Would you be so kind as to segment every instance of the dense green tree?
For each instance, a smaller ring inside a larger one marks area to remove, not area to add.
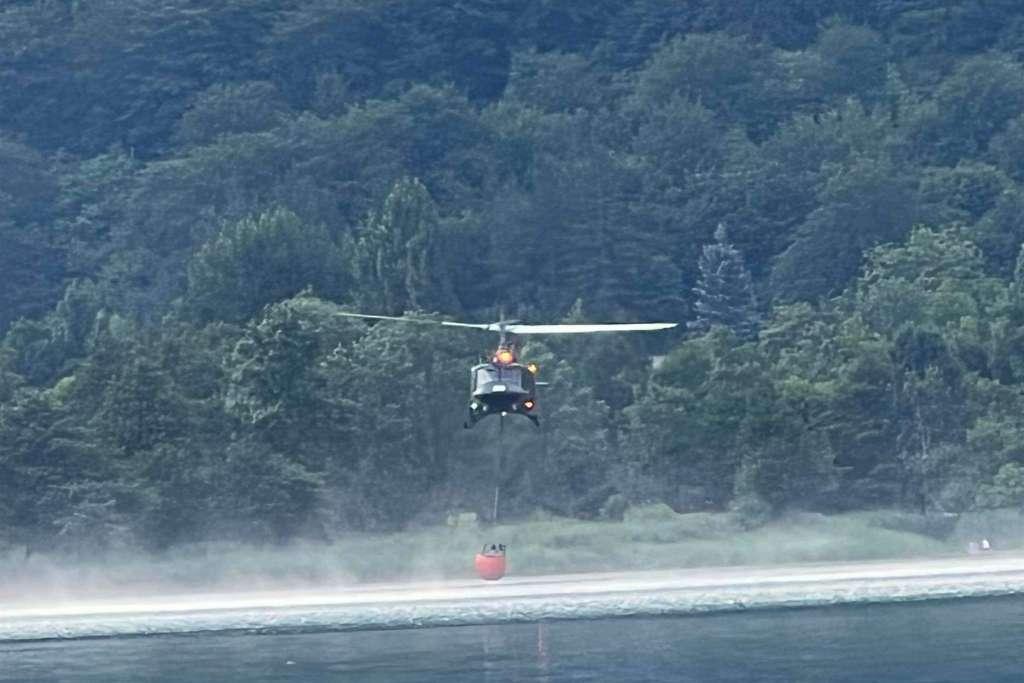
[[[325,358],[338,347],[352,342],[355,336],[352,323],[335,314],[335,305],[305,294],[267,306],[256,318],[249,322],[224,360],[223,402],[227,412],[277,450],[319,469],[346,435],[347,424],[336,401],[323,391],[327,380],[319,369]],[[337,396],[337,402],[347,400],[347,396]]]
[[[768,409],[761,397],[769,390],[762,360],[752,345],[740,345],[727,328],[715,328],[707,335],[685,342],[672,351],[654,374],[644,395],[626,411],[630,417],[630,441],[637,458],[642,481],[646,482],[639,495],[641,499],[655,496],[681,509],[703,509],[725,506],[731,497],[736,473],[743,454],[743,432],[761,421],[756,414]]]
[[[192,145],[209,143],[224,135],[236,133],[256,132],[274,127],[288,111],[288,106],[272,83],[258,81],[235,85],[214,84],[197,96],[192,106],[182,117],[177,130],[177,136],[183,143]]]
[[[772,289],[781,299],[812,299],[823,296],[834,296],[842,291],[859,270],[864,252],[872,246],[899,239],[908,232],[914,220],[915,210],[912,183],[899,168],[887,161],[856,156],[847,164],[837,164],[828,169],[830,177],[819,194],[820,207],[814,210],[796,231],[794,242],[779,256],[772,273]]]
[[[1021,157],[1024,153],[1024,116],[1017,116],[1009,121],[1004,129],[993,136],[989,144],[987,156],[1002,170],[1018,182],[1024,179],[1024,162]]]
[[[701,103],[729,122],[745,124],[754,136],[760,136],[775,124],[771,83],[777,78],[775,61],[770,50],[760,45],[721,33],[695,34],[670,39],[655,53],[650,62],[637,76],[637,98],[646,103],[662,104],[677,96]]]
[[[570,112],[581,108],[588,109],[596,108],[609,99],[609,95],[614,93],[603,80],[602,75],[589,60],[580,54],[528,51],[513,56],[505,98],[549,112]]]
[[[886,80],[887,47],[881,35],[869,27],[841,22],[832,22],[819,33],[813,49],[820,61],[820,77],[823,93],[827,97],[860,96],[866,101],[871,101],[882,89]]]
[[[835,493],[838,486],[833,455],[826,434],[816,430],[807,430],[797,422],[786,421],[766,439],[750,446],[750,450],[741,461],[735,480],[736,504],[742,512],[744,505],[750,505],[749,496],[766,505],[771,512],[790,508],[813,509],[829,509],[835,506]]]
[[[40,154],[28,146],[7,138],[0,130],[0,200],[0,241],[4,246],[0,253],[0,269],[4,274],[5,287],[0,295],[0,333],[6,331],[9,325],[20,317],[38,317],[54,304],[59,295],[65,268],[61,244],[41,226],[54,218],[57,181],[49,162]]]
[[[386,198],[380,211],[372,213],[363,227],[348,247],[356,290],[354,298],[364,310],[392,314],[415,309],[456,311],[457,307],[448,274],[452,269],[446,257],[446,236],[442,232],[436,205],[424,185],[414,177],[398,180]]]
[[[323,396],[341,406],[348,431],[346,454],[335,456],[329,464],[329,483],[335,495],[334,512],[344,524],[361,528],[391,529],[399,527],[431,506],[431,497],[444,483],[460,474],[452,467],[456,455],[452,435],[460,430],[465,417],[466,397],[469,339],[458,332],[411,324],[379,324],[346,348],[341,346],[329,355],[320,371],[325,383]],[[479,451],[469,453],[473,461],[480,459]],[[440,491],[436,502],[447,502]]]
[[[73,281],[53,310],[40,320],[21,319],[11,327],[4,340],[4,346],[14,352],[14,369],[34,384],[49,384],[65,375],[87,355],[89,342],[95,336],[97,319],[103,307],[103,296],[97,287],[89,281]]]
[[[341,297],[347,277],[341,253],[322,226],[304,224],[298,216],[285,209],[276,209],[224,226],[218,235],[195,255],[189,264],[189,282],[188,305],[200,321],[221,320],[239,322],[251,317],[264,306],[291,297],[307,287],[328,298]]]
[[[914,229],[905,245],[885,245],[870,252],[863,276],[859,284],[860,310],[877,331],[892,334],[908,321],[918,326],[931,323],[941,326],[958,326],[966,318],[987,318],[986,311],[993,310],[1000,305],[1002,285],[985,273],[983,260],[977,246],[963,237],[956,229],[934,231],[920,226]]]
[[[314,515],[318,502],[318,494],[323,479],[300,462],[258,440],[244,438],[230,444],[225,450],[222,461],[217,464],[215,485],[210,490],[216,500],[213,534],[229,538],[240,538],[256,542],[284,542],[302,533],[316,534]]]
[[[133,187],[134,177],[141,165],[120,149],[114,149],[107,153],[65,165],[58,179],[57,218],[54,225],[55,241],[65,251],[68,273],[76,277],[96,277],[107,258],[130,243],[130,229],[125,221],[129,202],[128,197]]]
[[[1010,277],[1013,272],[1019,247],[1024,241],[1024,224],[1022,220],[1024,205],[1024,195],[1015,188],[1006,191],[997,198],[994,205],[973,227],[971,231],[973,238],[981,249],[992,271],[1003,277]]]
[[[99,0],[86,3],[27,2],[5,10],[2,16],[12,69],[4,72],[4,91],[21,95],[5,99],[2,118],[13,121],[42,147],[53,149],[63,147],[95,154],[118,142],[150,155],[164,146],[188,99],[181,95],[200,91],[218,80],[248,80],[256,65],[252,61],[270,18],[279,11],[279,3],[262,0],[239,0],[203,8],[188,0],[174,0],[157,7],[143,1],[117,2]]]
[[[274,26],[268,48],[269,59],[274,68],[275,79],[281,83],[292,101],[301,106],[308,105],[317,74],[337,72],[342,74],[356,92],[366,95],[394,94],[406,84],[416,82],[440,85],[453,82],[475,99],[497,97],[505,86],[510,58],[510,36],[516,5],[505,0],[490,0],[469,4],[442,5],[424,0],[409,2],[378,0],[371,2],[332,2],[320,1],[287,7]]]
[[[935,167],[925,169],[920,186],[920,219],[928,225],[974,224],[1012,192],[1013,184],[1001,171],[987,164],[960,162],[955,168]]]
[[[643,191],[634,157],[618,154],[603,141],[605,116],[578,112],[517,119],[515,125],[533,127],[524,133],[534,146],[532,166],[525,181],[503,189],[484,214],[486,267],[481,269],[476,299],[507,305],[526,304],[553,316],[560,316],[583,295],[594,315],[617,316],[628,310],[632,316],[677,318],[683,307],[680,294],[681,272],[674,255],[658,249],[668,230],[681,230],[678,216],[650,215],[659,212],[637,204],[635,200]],[[632,239],[622,240],[623,226],[627,226]],[[471,252],[465,259],[469,264],[479,257]]]
[[[86,548],[91,542],[101,548],[108,539],[106,522],[114,520],[104,515],[101,520],[92,515],[94,524],[69,528],[83,508],[99,505],[113,514],[120,510],[129,511],[130,492],[117,485],[120,469],[104,451],[102,442],[58,391],[25,393],[0,408],[0,433],[3,437],[0,449],[0,475],[4,476],[7,520],[3,531],[7,538],[32,549],[62,546],[73,549]]]
[[[1015,463],[1008,463],[1000,468],[990,484],[984,486],[978,491],[977,506],[984,508],[1003,508],[1012,507],[1019,508],[1024,506],[1024,468]]]
[[[1024,105],[1024,67],[1007,55],[993,53],[968,59],[959,65],[955,71],[939,85],[931,104],[932,110],[922,122],[920,132],[923,156],[934,159],[940,163],[951,165],[964,158],[984,153],[994,135],[1000,132]]]
[[[131,341],[121,344],[117,366],[113,369],[115,374],[107,380],[96,417],[108,436],[110,445],[120,457],[129,457],[152,450],[159,445],[172,445],[182,437],[182,426],[186,424],[184,407],[166,367],[162,365],[153,345]]]

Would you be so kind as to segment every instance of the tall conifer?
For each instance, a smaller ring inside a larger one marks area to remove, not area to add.
[[[704,246],[699,261],[699,278],[694,291],[696,298],[694,306],[696,318],[688,324],[689,328],[699,333],[707,332],[712,326],[719,325],[730,328],[742,339],[754,339],[758,334],[759,316],[750,273],[745,264],[742,254],[730,243],[724,225],[719,224],[714,234],[716,242]]]

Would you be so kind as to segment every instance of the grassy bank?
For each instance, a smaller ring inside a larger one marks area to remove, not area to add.
[[[189,590],[255,590],[367,581],[422,580],[472,577],[472,556],[485,541],[508,544],[510,573],[517,575],[576,572],[908,558],[962,553],[965,541],[986,535],[999,548],[1024,548],[1024,518],[1015,510],[960,517],[928,517],[888,511],[860,512],[840,515],[792,514],[754,529],[744,529],[736,515],[725,513],[676,514],[664,506],[631,509],[623,522],[590,522],[557,518],[541,518],[493,527],[434,527],[387,535],[349,535],[330,543],[297,542],[284,547],[256,547],[239,543],[208,543],[187,545],[159,555],[115,553],[99,558],[67,558],[11,552],[0,558],[0,598],[11,598],[31,592],[49,596]]]

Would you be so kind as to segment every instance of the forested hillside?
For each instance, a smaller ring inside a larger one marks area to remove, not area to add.
[[[274,541],[437,522],[452,510],[489,510],[499,448],[504,512],[512,518],[540,510],[582,517],[614,516],[625,503],[663,501],[678,510],[737,509],[753,522],[790,508],[833,511],[882,506],[945,512],[1024,504],[1024,10],[1018,0],[606,0],[552,3],[545,0],[12,0],[0,8],[0,546],[40,548],[166,547],[192,540],[232,538]],[[334,315],[342,308],[395,316],[407,311],[484,322],[504,312],[529,321],[680,321],[674,334],[533,340],[523,354],[541,365],[543,430],[516,422],[498,439],[496,423],[462,430],[469,368],[494,341],[480,332],[366,324]]]

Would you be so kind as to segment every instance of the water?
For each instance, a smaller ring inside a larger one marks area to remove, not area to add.
[[[542,681],[775,681],[793,683],[806,681],[998,683],[1024,680],[1024,597],[780,610],[683,617],[607,619],[380,631],[278,635],[213,634],[0,643],[0,682],[75,682],[241,683],[357,681],[361,682]]]

